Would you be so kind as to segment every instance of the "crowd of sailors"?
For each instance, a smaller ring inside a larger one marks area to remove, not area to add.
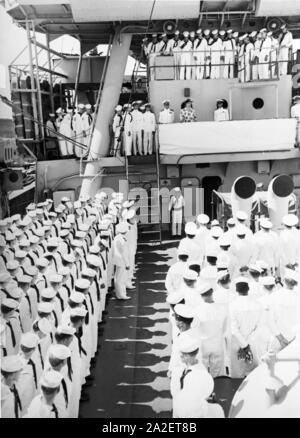
[[[195,221],[186,223],[185,228],[185,237],[181,239],[177,251],[177,259],[168,271],[165,282],[168,302],[170,306],[170,319],[172,334],[172,350],[169,368],[173,401],[173,416],[178,418],[197,417],[223,417],[224,413],[214,396],[214,378],[224,376],[235,378],[244,378],[262,362],[272,360],[279,351],[291,343],[300,333],[300,274],[299,269],[300,247],[300,234],[297,216],[292,214],[284,216],[282,222],[282,230],[278,233],[273,230],[272,222],[267,218],[261,218],[259,231],[253,233],[248,225],[248,215],[243,211],[238,211],[235,218],[230,218],[227,222],[227,226],[224,231],[217,220],[210,221],[208,215],[200,214]],[[274,389],[270,378],[270,395]]]
[[[156,66],[161,68],[165,65],[155,58],[158,56],[172,56],[176,80],[233,78],[238,77],[243,82],[254,80],[264,80],[286,75],[288,71],[288,64],[292,58],[293,36],[284,23],[279,33],[270,31],[263,27],[259,32],[243,33],[235,32],[231,29],[223,30],[198,29],[197,31],[185,31],[181,34],[180,30],[176,30],[171,38],[165,33],[160,36],[153,34],[150,43],[146,37],[143,41],[143,53],[147,56],[151,79],[155,79],[155,70]]]
[[[93,382],[93,370],[98,352],[98,332],[104,317],[108,290],[115,288],[115,299],[128,300],[126,290],[134,288],[134,272],[137,237],[134,202],[123,199],[123,194],[114,192],[109,199],[106,193],[98,192],[93,200],[88,196],[82,196],[74,203],[64,196],[54,209],[52,198],[38,204],[29,204],[26,213],[22,218],[19,214],[0,220],[0,286],[1,308],[0,326],[1,370],[1,418],[77,418],[79,411],[79,403],[89,399],[87,389]]]

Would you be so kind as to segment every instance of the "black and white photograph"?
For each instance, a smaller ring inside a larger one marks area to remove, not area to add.
[[[147,432],[203,433],[203,419],[247,419],[300,419],[300,0],[62,0],[0,0],[0,317],[1,419],[95,419],[95,429],[84,428],[83,433],[120,433],[132,436]]]

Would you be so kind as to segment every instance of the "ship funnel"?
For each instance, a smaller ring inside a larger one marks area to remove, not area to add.
[[[292,193],[294,189],[294,184],[292,178],[289,176],[284,174],[274,177],[269,185],[267,195],[267,202],[269,214],[270,219],[275,229],[281,226],[283,216],[288,215],[288,209],[289,197]]]
[[[253,197],[256,191],[256,183],[251,177],[247,176],[241,176],[234,181],[231,191],[232,214],[235,219],[238,211],[243,211],[247,214],[249,219],[250,219],[253,201]]]

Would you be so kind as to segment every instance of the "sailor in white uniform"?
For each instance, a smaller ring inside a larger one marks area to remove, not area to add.
[[[188,222],[185,226],[185,231],[186,237],[181,240],[178,247],[178,250],[183,250],[183,249],[187,251],[189,256],[189,262],[195,262],[199,263],[201,262],[202,250],[199,246],[197,242],[195,237],[197,233],[197,227],[195,223],[193,222]]]
[[[83,131],[84,135],[83,142],[87,147],[89,145],[91,134],[93,121],[92,108],[91,104],[86,104],[85,107],[85,111],[82,116],[82,123]]]
[[[151,110],[151,104],[147,103],[145,106],[146,111],[145,112],[142,117],[143,117],[143,130],[144,134],[143,139],[143,154],[146,155],[152,155],[153,151],[153,142],[156,129],[156,122],[154,113]]]
[[[197,38],[195,41],[193,49],[193,54],[195,62],[195,79],[201,79],[205,78],[205,64],[206,56],[208,49],[208,45],[207,41],[204,37],[201,29],[198,29],[196,33],[197,33]]]
[[[114,279],[116,299],[127,300],[131,298],[126,295],[126,286],[128,273],[130,266],[127,241],[126,240],[126,234],[128,231],[128,224],[124,222],[120,222],[116,227],[116,235],[113,241],[113,263],[115,266],[115,275]]]
[[[132,137],[133,155],[137,155],[137,150],[141,156],[143,152],[142,136],[143,122],[143,115],[141,111],[139,111],[138,106],[139,108],[138,102],[134,101],[132,104],[133,109],[131,113],[132,121],[131,120]]]
[[[202,364],[197,359],[201,346],[199,340],[188,332],[180,334],[179,351],[180,351],[183,364],[180,366],[174,368],[172,372],[171,385],[171,394],[173,398],[173,418],[178,418],[179,414],[176,410],[180,410],[180,398],[182,397],[182,393],[191,394],[201,394],[203,400],[206,400],[212,392],[214,386],[213,379]]]
[[[220,62],[223,45],[221,38],[219,36],[219,31],[215,29],[214,31],[213,29],[212,35],[213,39],[210,45],[211,57],[211,67],[210,78],[213,79],[219,79],[220,77]]]
[[[72,117],[73,110],[71,109],[67,109],[67,112],[64,117],[60,124],[59,128],[59,132],[65,136],[69,138],[73,138],[74,137],[74,133],[72,127]],[[67,156],[73,155],[74,153],[74,148],[73,143],[67,140],[62,138],[59,142],[60,143],[61,151],[62,155]],[[63,154],[62,152],[63,149]]]
[[[129,104],[125,104],[123,107],[124,131],[123,138],[124,146],[124,150],[126,155],[129,156],[132,154],[132,122],[133,118],[131,112],[131,107]]]
[[[260,324],[262,316],[262,306],[248,295],[249,289],[249,281],[244,277],[238,277],[235,281],[236,291],[239,295],[229,305],[229,310],[231,329],[231,370],[230,374],[232,378],[242,378],[244,377],[257,366],[258,362],[256,347],[258,340]]]
[[[83,104],[79,104],[77,108],[77,112],[73,115],[72,122],[72,127],[74,135],[74,139],[82,144],[84,141],[83,125],[83,121],[82,117],[85,110],[85,106]],[[75,146],[75,155],[80,158],[85,154],[86,150],[83,146]]]
[[[267,36],[267,31],[265,28],[260,31],[261,35],[260,47],[259,56],[259,66],[258,70],[259,74],[259,79],[269,79],[270,77],[270,57],[272,45],[271,39]]]
[[[16,385],[18,381],[19,377],[24,365],[19,355],[9,355],[1,358],[1,372],[2,376],[1,383],[1,418],[20,418],[22,411],[22,406],[21,401]]]
[[[161,49],[163,45],[161,41],[158,40],[157,35],[158,34],[152,34],[152,40],[147,46],[146,53],[148,57],[148,63],[150,71],[150,78],[153,80],[155,77],[155,57],[159,54]]]
[[[285,75],[287,74],[288,62],[290,58],[290,52],[293,46],[293,36],[291,32],[287,30],[287,25],[283,24],[281,27],[282,34],[279,37],[279,69],[280,75]]]
[[[270,267],[272,274],[275,275],[277,271],[279,264],[279,256],[280,250],[278,238],[277,234],[272,230],[272,224],[269,219],[263,218],[260,223],[261,230],[254,234],[253,242],[254,244],[254,253],[252,259],[253,263],[254,261],[261,260],[267,263]]]
[[[192,43],[189,38],[189,32],[184,30],[183,35],[184,39],[179,43],[180,51],[181,49],[180,56],[180,80],[189,80],[191,79],[192,67],[191,65],[192,61]]]
[[[173,123],[174,121],[174,112],[170,107],[170,101],[166,99],[162,102],[163,106],[163,108],[160,112],[159,114],[159,118],[158,123],[161,124],[166,124]]]
[[[176,30],[174,34],[174,38],[170,39],[168,45],[168,50],[173,54],[174,60],[174,72],[175,70],[174,79],[178,80],[180,77],[180,63],[181,59],[180,50],[180,42],[181,44],[180,38],[180,34],[179,30]]]
[[[233,38],[233,33],[232,29],[228,29],[227,32],[227,38],[225,38],[223,42],[224,56],[224,67],[223,76],[226,80],[228,78],[232,79],[234,76],[234,66],[235,62],[236,46],[235,40]]]
[[[293,214],[288,214],[283,217],[282,221],[284,228],[279,235],[279,245],[280,250],[279,254],[280,260],[280,266],[281,274],[285,273],[284,272],[284,268],[288,265],[295,266],[299,263],[300,257],[300,247],[299,230],[295,227],[298,225],[299,221],[297,216]]]
[[[116,156],[120,156],[121,154],[122,138],[121,134],[123,125],[122,106],[121,105],[117,105],[115,109],[115,115],[114,115],[112,128],[114,135],[114,144],[113,155]]]
[[[182,232],[183,214],[185,203],[184,197],[183,196],[179,187],[175,187],[174,190],[174,194],[171,196],[169,204],[169,211],[172,215],[172,235],[175,236],[181,236]]]
[[[224,108],[224,100],[222,99],[218,99],[217,102],[217,108],[214,112],[214,121],[228,121],[229,119],[229,113],[227,108]]]
[[[23,418],[54,418],[54,419],[62,417],[61,413],[56,403],[57,396],[60,392],[61,384],[63,377],[61,373],[53,370],[44,373],[39,382],[41,393],[34,398],[29,406],[27,413]]]
[[[167,273],[165,283],[166,289],[168,294],[176,293],[181,288],[183,281],[183,275],[188,267],[187,263],[188,261],[188,254],[185,249],[177,250],[177,262],[171,265]]]

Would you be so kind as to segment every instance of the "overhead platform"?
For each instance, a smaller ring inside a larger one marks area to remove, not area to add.
[[[290,151],[294,150],[297,123],[296,119],[267,119],[263,120],[251,120],[219,122],[206,122],[184,123],[164,124],[159,126],[159,131],[160,153],[167,155],[184,155],[237,153],[270,152],[277,152]]]

